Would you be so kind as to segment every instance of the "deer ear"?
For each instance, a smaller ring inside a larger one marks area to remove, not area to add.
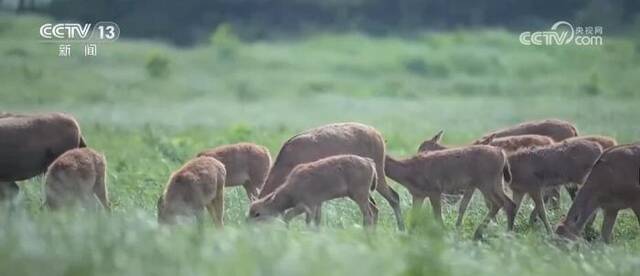
[[[496,136],[495,132],[494,134],[492,134],[488,136],[487,136],[481,140],[479,144],[481,144],[485,145],[489,144],[493,141]]]
[[[444,132],[444,130],[440,130],[432,139],[431,137],[431,141],[437,142],[441,142],[440,141]]]

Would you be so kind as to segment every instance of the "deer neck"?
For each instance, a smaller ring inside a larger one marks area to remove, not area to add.
[[[294,206],[292,198],[289,193],[285,189],[279,188],[271,194],[269,199],[268,200],[270,206],[275,210],[277,210],[281,213]]]
[[[411,174],[411,170],[409,164],[407,164],[406,160],[397,160],[389,156],[386,156],[385,163],[385,174],[390,178],[399,183],[406,186],[409,181]]]
[[[579,191],[567,215],[568,224],[578,233],[582,232],[586,224],[597,209],[597,201],[595,197],[597,193],[592,187],[585,185]]]

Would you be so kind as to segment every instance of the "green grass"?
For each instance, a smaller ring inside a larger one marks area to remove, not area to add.
[[[372,38],[357,34],[315,35],[294,41],[227,42],[221,34],[213,42],[222,43],[183,50],[148,41],[124,41],[98,45],[98,58],[82,58],[80,44],[71,58],[57,58],[57,45],[38,43],[35,35],[44,18],[1,16],[0,21],[0,110],[24,112],[53,110],[70,112],[78,118],[90,146],[106,154],[108,161],[108,185],[114,209],[113,215],[77,213],[52,214],[40,210],[42,179],[38,178],[20,183],[23,192],[14,209],[0,208],[0,275],[426,275],[633,275],[640,269],[638,223],[631,213],[623,212],[615,228],[613,245],[579,243],[567,246],[546,235],[541,225],[526,226],[531,203],[527,200],[518,217],[516,233],[506,233],[504,214],[488,230],[485,242],[471,242],[471,235],[486,211],[480,195],[476,194],[460,231],[454,230],[456,206],[445,207],[445,230],[433,225],[429,209],[410,217],[411,232],[397,233],[388,204],[376,194],[381,210],[379,227],[375,233],[366,234],[359,225],[361,218],[354,204],[344,199],[325,205],[323,227],[318,231],[306,228],[299,219],[288,228],[281,226],[255,227],[246,225],[247,199],[240,187],[226,191],[225,230],[215,230],[211,225],[162,228],[155,224],[155,202],[171,172],[203,148],[247,140],[267,146],[275,157],[282,142],[299,131],[327,123],[342,121],[357,121],[373,125],[384,134],[391,155],[404,156],[414,153],[420,142],[444,128],[446,144],[465,144],[489,130],[529,119],[556,117],[574,121],[582,134],[609,134],[624,143],[640,138],[638,99],[640,53],[637,42],[623,38],[607,38],[604,47],[525,47],[518,44],[517,36],[500,30],[426,34],[409,39],[393,38]],[[158,73],[149,74],[150,59],[168,60],[168,66]],[[565,196],[561,210],[549,210],[551,221],[558,222],[570,205]],[[410,196],[404,188],[392,183],[401,194],[404,212],[409,210]]]

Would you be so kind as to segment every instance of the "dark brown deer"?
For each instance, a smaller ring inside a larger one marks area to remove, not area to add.
[[[573,239],[577,238],[598,208],[604,210],[604,217],[601,234],[603,240],[608,244],[611,240],[612,232],[618,212],[623,209],[632,208],[640,224],[640,144],[614,146],[604,152],[593,167],[586,181],[578,193],[565,218],[557,228],[555,232],[561,236]]]
[[[0,196],[0,200],[9,199],[17,194],[19,189],[15,182],[28,179],[44,173],[48,167],[55,159],[68,150],[86,146],[81,134],[79,125],[74,118],[69,115],[61,113],[21,114],[4,113],[0,118]]]

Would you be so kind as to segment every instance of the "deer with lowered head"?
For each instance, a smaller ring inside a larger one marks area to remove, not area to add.
[[[566,141],[544,147],[526,149],[510,154],[508,160],[511,166],[512,180],[509,186],[513,193],[513,199],[516,204],[516,213],[525,194],[533,199],[535,207],[534,211],[543,222],[546,229],[550,233],[551,228],[547,218],[542,193],[543,189],[551,187],[569,184],[580,185],[584,182],[591,169],[602,152],[601,146],[594,142],[584,140]]]
[[[286,222],[301,211],[307,214],[307,225],[314,217],[316,225],[319,223],[318,210],[323,202],[333,199],[347,197],[354,201],[358,205],[363,216],[363,225],[372,227],[377,221],[377,209],[370,193],[375,190],[378,180],[375,162],[371,159],[353,155],[336,155],[311,162],[297,165],[286,178],[285,182],[268,195],[255,201],[251,205],[248,219],[254,221],[260,221],[284,214]]]
[[[397,225],[400,230],[404,230],[404,224],[401,212],[399,195],[386,182],[384,175],[385,142],[381,134],[373,127],[358,123],[339,123],[326,125],[311,129],[294,136],[284,143],[279,152],[270,171],[266,181],[260,193],[260,199],[276,190],[280,185],[284,184],[286,178],[297,165],[314,161],[331,156],[345,154],[350,154],[373,159],[376,166],[377,180],[376,190],[388,201],[392,208],[395,216]]]
[[[455,193],[463,190],[465,200],[460,203],[458,218],[455,225],[460,225],[469,201],[475,189],[481,191],[490,210],[482,224],[477,227],[475,238],[481,237],[482,230],[489,220],[493,219],[501,208],[505,208],[510,227],[515,216],[515,205],[507,196],[504,191],[503,178],[509,181],[511,177],[506,155],[502,149],[496,147],[483,145],[471,146],[427,152],[402,160],[397,160],[389,156],[386,157],[386,175],[408,189],[412,196],[414,209],[420,207],[426,197],[429,197],[436,219],[442,224],[441,207],[441,194],[446,193]]]
[[[226,172],[226,177],[225,186],[229,187],[241,185],[243,186],[250,201],[257,199],[260,190],[264,184],[269,172],[271,164],[271,157],[268,149],[262,146],[250,143],[238,143],[236,144],[226,145],[207,150],[201,152],[196,156],[208,156],[216,159],[225,165]]]
[[[106,161],[103,155],[89,148],[79,148],[67,151],[56,159],[49,167],[45,175],[45,183],[44,187],[45,199],[45,206],[53,210],[74,205],[79,205],[91,208],[96,206],[96,200],[107,210],[110,210],[106,181],[105,182],[106,168]]]
[[[613,146],[602,154],[593,167],[586,181],[578,193],[564,220],[559,225],[555,231],[559,235],[571,239],[577,239],[584,228],[599,207],[604,213],[601,235],[604,242],[609,243],[611,238],[618,212],[623,209],[632,208],[640,224],[640,144]]]
[[[206,208],[216,225],[222,228],[223,222],[224,192],[224,186],[226,175],[226,171],[224,165],[219,161],[213,158],[205,156],[200,156],[189,161],[181,168],[172,174],[169,181],[157,202],[158,222],[165,224],[173,224],[177,223],[182,219],[201,219],[203,210]]]

